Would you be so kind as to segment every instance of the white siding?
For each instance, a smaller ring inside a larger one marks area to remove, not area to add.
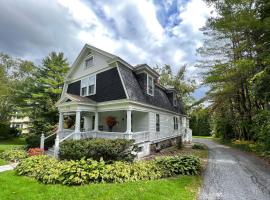
[[[78,65],[74,67],[76,68],[73,72],[71,78],[71,80],[75,80],[80,79],[85,76],[90,74],[94,74],[99,71],[109,66],[107,62],[110,58],[107,57],[97,52],[93,51],[92,50],[91,56],[92,54],[94,58],[93,61],[94,65],[86,69],[85,68],[85,61],[87,58],[90,52],[90,50],[88,50],[82,57],[82,58],[78,64]]]

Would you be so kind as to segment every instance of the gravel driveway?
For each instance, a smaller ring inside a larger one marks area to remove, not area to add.
[[[204,174],[204,181],[202,190],[199,199],[203,200],[270,200],[270,170],[269,166],[265,164],[262,160],[248,154],[232,148],[222,145],[216,143],[210,140],[206,139],[193,139],[194,142],[202,143],[208,146],[209,150],[209,155],[208,164]]]

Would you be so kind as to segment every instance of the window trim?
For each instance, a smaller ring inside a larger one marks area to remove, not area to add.
[[[96,75],[92,75],[90,76],[84,77],[84,78],[79,81],[81,81],[80,90],[80,96],[84,96],[83,97],[87,96],[91,96],[96,94]],[[94,91],[91,95],[89,92],[89,86],[92,86],[88,83],[90,82],[90,78],[91,78],[93,77],[95,78],[94,85]],[[86,86],[82,87],[82,81],[85,79],[87,79],[87,83]],[[84,95],[82,95],[82,88],[83,88],[86,87],[86,94]]]
[[[84,60],[84,69],[88,69],[92,67],[93,65],[94,67],[94,58],[93,54],[91,54],[87,56]],[[93,63],[91,66],[87,67],[86,65],[86,61],[90,59],[92,59]]]
[[[154,88],[155,90],[154,86],[155,86],[154,82],[154,78],[148,74],[147,75],[147,94],[153,96],[154,96]],[[152,95],[149,91],[149,78],[153,79],[152,80]]]

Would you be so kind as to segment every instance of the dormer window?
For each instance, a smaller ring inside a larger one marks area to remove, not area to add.
[[[96,77],[95,75],[93,76],[87,77],[81,80],[81,96],[87,96],[94,95],[96,92]]]
[[[153,77],[147,74],[147,94],[152,95],[150,96],[154,96],[154,81]]]
[[[88,57],[85,61],[85,69],[89,68],[93,66],[93,56]]]
[[[176,106],[177,106],[177,98],[176,93],[173,93],[173,105]]]

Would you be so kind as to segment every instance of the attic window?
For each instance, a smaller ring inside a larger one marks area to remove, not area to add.
[[[93,66],[93,56],[88,57],[85,61],[85,69],[89,68],[89,67]]]
[[[176,106],[177,106],[177,97],[175,93],[173,93],[173,105]]]
[[[150,96],[154,96],[154,81],[153,77],[147,74],[147,94],[152,95]]]

